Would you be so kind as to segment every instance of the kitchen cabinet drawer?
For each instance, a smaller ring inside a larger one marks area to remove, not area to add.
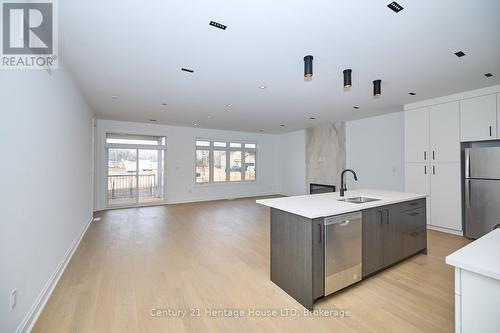
[[[405,202],[400,204],[401,206],[401,211],[405,211],[420,208],[424,208],[426,205],[426,199],[424,198],[422,199],[421,199]]]
[[[413,230],[419,228],[426,228],[426,212],[424,207],[421,208],[419,208],[402,212],[402,216],[400,226],[400,232],[405,232]]]
[[[426,228],[424,227],[415,229],[402,233],[403,250],[402,248],[403,256],[405,257],[409,256],[426,248],[426,242],[427,244],[426,235]]]

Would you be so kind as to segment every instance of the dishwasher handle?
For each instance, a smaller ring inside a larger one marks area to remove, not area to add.
[[[361,212],[354,212],[356,213],[351,213],[340,215],[333,216],[325,218],[324,221],[324,225],[326,226],[334,224],[338,224],[341,226],[346,226],[350,224],[351,220],[358,220],[362,218],[362,216]]]

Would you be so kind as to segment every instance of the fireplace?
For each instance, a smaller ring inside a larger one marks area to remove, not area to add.
[[[335,185],[323,184],[310,183],[310,194],[317,194],[322,193],[335,192]]]

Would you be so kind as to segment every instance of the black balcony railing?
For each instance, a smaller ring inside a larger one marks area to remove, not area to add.
[[[108,199],[134,198],[138,196],[141,197],[156,197],[159,195],[156,175],[108,175]]]

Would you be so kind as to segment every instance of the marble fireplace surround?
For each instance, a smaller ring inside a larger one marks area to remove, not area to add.
[[[340,178],[342,170],[346,168],[346,135],[344,122],[338,122],[334,123],[320,125],[306,130],[305,137],[306,142],[305,146],[306,152],[306,174],[307,188],[309,188],[309,184],[313,183],[335,185],[337,192],[340,188]]]

